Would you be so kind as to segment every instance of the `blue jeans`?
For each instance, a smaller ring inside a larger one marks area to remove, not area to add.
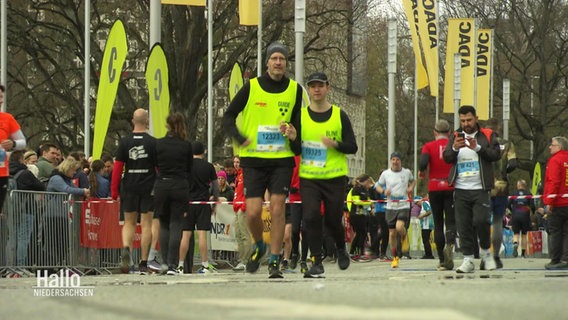
[[[17,266],[23,266],[27,265],[27,261],[28,247],[30,242],[31,236],[34,226],[34,216],[31,214],[22,214],[19,218],[16,224],[16,231],[15,233],[17,242],[16,243],[17,247],[16,252],[16,262]]]

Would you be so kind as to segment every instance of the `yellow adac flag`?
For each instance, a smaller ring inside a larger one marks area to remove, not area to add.
[[[542,179],[541,170],[541,166],[539,162],[538,161],[535,165],[533,172],[533,176],[532,183],[531,192],[533,195],[537,195],[538,193],[538,187]]]
[[[418,7],[416,1],[408,0],[402,0],[405,12],[408,22],[413,46],[413,50],[415,55],[416,61],[417,85],[417,89],[422,89],[428,86],[428,75],[424,66],[423,61],[420,44],[420,39],[418,33]]]
[[[302,107],[306,107],[309,106],[310,102],[309,94],[304,86],[302,86]]]
[[[439,60],[438,33],[437,6],[438,0],[430,0],[428,1],[418,1],[418,29],[422,47],[424,54],[424,58],[428,75],[430,88],[430,95],[436,97],[439,95]]]
[[[161,3],[164,4],[185,5],[192,6],[205,6],[206,4],[206,0],[161,0]]]
[[[254,26],[259,24],[259,0],[239,0],[239,10],[240,24],[245,25]]]
[[[148,88],[149,98],[150,119],[151,123],[150,129],[153,136],[157,138],[161,138],[165,136],[167,132],[166,123],[166,119],[170,111],[169,76],[167,60],[165,54],[161,45],[157,43],[152,47],[146,67],[145,76]]]
[[[241,69],[238,63],[235,63],[232,69],[229,80],[229,97],[232,101],[238,91],[243,87],[244,83]],[[239,144],[234,138],[232,142],[233,148],[233,155],[239,155]],[[242,112],[236,117],[236,122],[237,128],[240,128],[242,121]]]
[[[121,20],[116,20],[111,29],[106,43],[101,66],[100,77],[98,89],[95,114],[94,131],[93,151],[92,153],[93,159],[99,159],[102,153],[103,148],[112,110],[116,96],[121,74],[128,51],[128,48],[125,29]]]
[[[452,18],[448,20],[448,30],[446,54],[444,84],[444,101],[443,112],[448,113],[454,113],[454,55],[458,53],[461,55],[461,100],[460,105],[473,105],[474,89],[474,77],[475,37],[475,20],[471,18],[462,19]]]
[[[480,120],[485,120],[489,119],[490,101],[492,77],[492,43],[493,45],[492,36],[492,29],[481,29],[477,31],[477,49],[476,66],[477,70],[476,75],[476,82],[477,80],[476,89],[477,94],[476,101],[476,113]]]

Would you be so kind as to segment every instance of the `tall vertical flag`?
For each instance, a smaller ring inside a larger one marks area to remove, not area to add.
[[[438,28],[438,22],[437,18],[438,10],[437,0],[418,0],[418,30],[424,54],[430,87],[430,95],[436,97],[439,95],[439,65]]]
[[[542,179],[541,170],[541,166],[539,162],[537,161],[533,170],[533,175],[531,188],[531,192],[534,196],[538,194],[538,190],[539,184],[540,184]]]
[[[154,137],[161,138],[165,136],[167,132],[166,123],[166,119],[169,114],[170,110],[169,77],[169,71],[165,54],[162,47],[158,42],[152,48],[146,66],[145,76],[148,88],[151,123],[151,131]]]
[[[206,0],[161,0],[161,3],[164,4],[185,5],[192,6],[205,6],[206,4]]]
[[[477,35],[476,80],[477,81],[476,88],[476,104],[477,114],[480,120],[489,120],[491,96],[492,72],[492,29],[481,29],[477,31]]]
[[[93,159],[99,159],[101,155],[114,103],[116,97],[121,74],[128,51],[128,48],[125,29],[121,20],[116,20],[111,29],[106,43],[102,61],[97,96],[95,115],[94,132],[93,151],[92,153]]]
[[[239,0],[239,10],[240,24],[245,25],[254,26],[259,25],[259,0]]]
[[[408,22],[413,46],[413,50],[415,55],[416,61],[416,71],[417,77],[416,82],[418,90],[424,88],[428,85],[428,75],[424,66],[423,61],[420,44],[420,40],[418,30],[418,4],[416,0],[402,0],[405,12]]]
[[[235,63],[232,69],[229,80],[229,97],[232,101],[238,91],[243,87],[244,83],[241,69],[238,63]],[[234,138],[232,143],[233,147],[233,154],[238,156],[239,152],[239,143]],[[236,122],[237,128],[240,128],[242,121],[242,113],[239,113],[238,118],[237,116]]]
[[[444,102],[443,111],[446,113],[454,113],[454,55],[458,53],[461,55],[461,100],[460,105],[474,105],[474,84],[475,71],[474,67],[475,63],[475,19],[471,18],[452,18],[448,20],[448,29],[444,84]]]

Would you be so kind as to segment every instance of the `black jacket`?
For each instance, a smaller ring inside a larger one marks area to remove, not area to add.
[[[17,177],[16,181],[18,190],[26,190],[41,191],[45,191],[46,187],[44,183],[43,183],[28,169],[26,165],[18,162],[10,162],[9,166],[10,170],[10,174],[13,178],[19,171],[25,170]]]
[[[478,144],[481,148],[477,153],[479,157],[479,162],[481,174],[481,182],[484,190],[491,190],[494,185],[494,175],[492,162],[497,161],[501,158],[501,153],[500,146],[495,134],[492,130],[485,128],[481,128],[478,124],[478,129],[475,138]],[[443,153],[443,158],[446,163],[452,164],[448,178],[449,185],[453,185],[457,177],[457,168],[456,168],[459,150],[454,152],[453,145],[455,135],[450,135],[448,143]],[[458,132],[464,132],[461,128],[455,131]]]

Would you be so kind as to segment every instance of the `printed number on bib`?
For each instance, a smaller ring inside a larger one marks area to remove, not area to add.
[[[326,163],[327,153],[327,149],[324,144],[320,142],[310,141],[304,141],[302,144],[302,164],[311,166],[320,167],[325,167]]]
[[[280,151],[285,149],[285,140],[284,136],[280,132],[278,126],[258,126],[257,143],[257,151]]]

